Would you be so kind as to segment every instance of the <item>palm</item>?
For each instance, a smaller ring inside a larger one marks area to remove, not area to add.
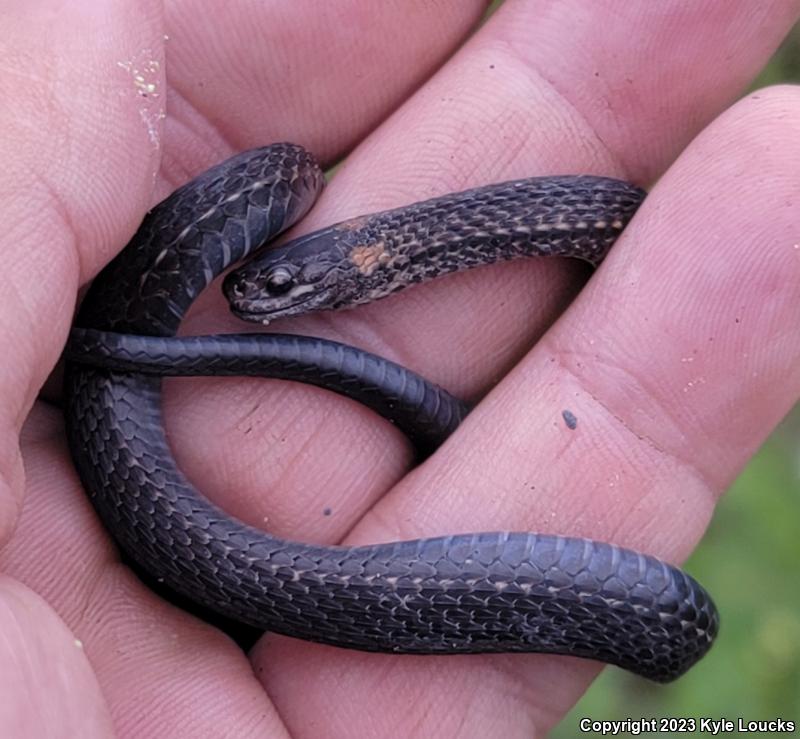
[[[384,735],[529,735],[557,722],[598,670],[592,663],[553,657],[403,658],[346,652],[269,636],[247,658],[223,635],[160,601],[122,567],[77,483],[63,443],[59,412],[41,401],[32,407],[21,441],[27,484],[15,455],[19,427],[64,344],[76,284],[87,281],[128,238],[146,208],[185,178],[238,149],[286,138],[305,145],[328,163],[361,142],[302,228],[486,182],[545,173],[592,172],[648,182],[664,175],[604,267],[565,312],[586,273],[561,261],[506,265],[453,277],[351,313],[302,319],[278,328],[340,338],[398,360],[463,396],[486,399],[443,450],[408,476],[410,449],[395,431],[358,406],[309,388],[243,379],[170,382],[166,395],[168,431],[179,462],[205,493],[242,519],[303,540],[362,542],[488,529],[537,530],[603,538],[679,561],[699,539],[718,495],[799,394],[796,230],[789,202],[798,198],[797,93],[785,88],[748,99],[717,120],[663,173],[693,135],[719,113],[759,67],[800,12],[799,3],[775,0],[757,12],[720,1],[696,10],[611,12],[600,3],[544,10],[533,1],[511,0],[432,80],[420,86],[481,15],[481,2],[412,3],[410,8],[354,1],[332,4],[304,2],[227,6],[172,3],[166,24],[142,2],[60,20],[19,10],[11,20],[19,74],[4,75],[3,99],[20,101],[5,117],[8,289],[0,293],[0,332],[9,351],[0,381],[3,398],[0,516],[7,543],[0,560],[10,576],[0,587],[4,661],[32,666],[5,688],[25,732],[50,720],[66,733],[106,735],[109,720],[121,735]],[[214,292],[200,300],[185,324],[187,333],[240,329]],[[418,92],[364,142],[365,135],[415,88]],[[580,419],[575,433],[558,426],[565,407]],[[158,133],[165,98],[170,114]],[[155,194],[150,173],[161,163]]]

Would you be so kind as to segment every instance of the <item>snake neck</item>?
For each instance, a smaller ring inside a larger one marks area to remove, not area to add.
[[[343,250],[352,270],[351,287],[330,307],[343,307],[367,302],[384,297],[407,287],[446,274],[497,262],[532,256],[557,256],[579,258],[597,267],[644,199],[644,192],[628,183],[600,177],[565,178],[549,177],[510,182],[453,196],[448,196],[340,224],[341,242],[349,247]]]
[[[128,246],[97,276],[83,303],[75,324],[83,327],[149,335],[172,335],[191,304],[203,289],[220,273],[299,220],[311,207],[324,184],[324,177],[313,157],[301,147],[291,144],[275,144],[259,150],[244,152],[212,168],[196,179],[180,188],[148,212]]]

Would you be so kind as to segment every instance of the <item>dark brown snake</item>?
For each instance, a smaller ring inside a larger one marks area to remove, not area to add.
[[[206,500],[176,467],[162,426],[160,378],[151,375],[217,374],[280,377],[323,386],[366,404],[404,430],[423,453],[430,453],[453,431],[467,410],[459,400],[400,366],[354,348],[315,338],[263,334],[174,339],[180,320],[194,299],[216,276],[301,218],[310,209],[324,181],[314,160],[299,146],[280,144],[239,154],[188,183],[148,213],[133,239],[94,281],[79,312],[68,349],[65,392],[67,433],[74,462],[96,510],[124,552],[146,572],[189,599],[238,622],[300,638],[362,650],[404,653],[548,652],[586,657],[615,664],[660,682],[677,678],[709,649],[718,627],[718,615],[707,593],[687,574],[657,559],[605,543],[562,536],[521,533],[482,533],[354,547],[318,546],[282,540],[237,521]],[[572,256],[597,264],[640,205],[645,193],[628,183],[601,177],[564,176],[529,179],[484,187],[345,222],[269,250],[227,277],[225,289],[236,315],[257,321],[367,302],[444,273],[522,256]]]

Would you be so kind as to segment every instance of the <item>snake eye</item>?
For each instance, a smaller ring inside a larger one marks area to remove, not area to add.
[[[289,291],[294,284],[294,278],[291,272],[287,269],[283,267],[276,267],[269,272],[266,277],[266,287],[269,293],[276,295],[282,295]]]

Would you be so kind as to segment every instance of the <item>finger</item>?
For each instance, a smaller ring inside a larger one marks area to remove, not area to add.
[[[28,478],[25,505],[13,537],[0,555],[0,569],[32,588],[56,610],[80,641],[79,661],[63,671],[53,670],[53,661],[65,660],[64,628],[38,598],[34,617],[22,618],[22,606],[15,607],[16,617],[28,628],[3,629],[11,655],[33,649],[48,683],[39,674],[40,688],[54,691],[42,700],[70,699],[68,718],[96,703],[108,706],[118,736],[207,736],[210,727],[223,727],[229,736],[286,736],[281,719],[262,690],[241,650],[221,633],[169,605],[147,589],[127,567],[119,565],[117,552],[104,534],[69,462],[58,412],[37,403],[23,431],[23,450]],[[37,733],[7,732],[3,736],[33,736]],[[75,653],[74,638],[70,637],[66,646]],[[101,737],[113,734],[108,723]],[[55,711],[47,709],[43,715],[52,719]],[[83,730],[63,734],[85,736]],[[17,671],[8,669],[2,674],[17,675]],[[65,679],[69,691],[57,684]],[[102,685],[102,701],[97,684]]]
[[[538,4],[508,3],[449,64],[349,158],[306,225],[310,228],[352,215],[488,181],[547,172],[590,171],[624,176],[618,157],[591,128],[608,120],[591,121],[559,92],[564,85],[574,88],[578,81],[545,77],[520,50],[519,28],[526,30],[531,48],[545,35],[568,57],[591,54],[588,29],[581,37],[556,31],[571,28],[563,16],[547,14],[543,26]],[[316,390],[259,381],[203,380],[173,384],[167,397],[166,425],[180,465],[215,500],[240,517],[280,535],[312,540],[336,540],[406,470],[411,454],[398,432],[361,408]],[[346,314],[309,316],[278,328],[331,337],[366,347],[415,369],[460,395],[477,397],[515,363],[575,294],[577,270],[562,262],[533,260],[454,276]],[[744,49],[726,69],[725,83],[715,80],[730,95],[757,69],[796,14],[797,4],[775,3],[766,26],[753,36],[741,7],[719,2],[713,15],[720,31],[709,36],[700,10],[683,4],[671,14],[622,15],[626,25],[614,38],[646,34],[647,56],[626,42],[612,55],[605,38],[596,41],[596,63],[579,65],[589,86],[599,73],[608,87],[634,88],[642,111],[662,104],[664,93],[649,84],[670,52],[676,27],[686,28],[685,57],[714,66],[734,47]],[[648,155],[654,137],[659,152],[674,152],[698,121],[714,115],[714,102],[697,76],[677,75],[666,88],[682,88],[680,99],[691,99],[696,113],[678,136],[686,105],[675,105],[675,119],[658,128],[624,108],[614,115],[630,150]],[[188,334],[236,327],[213,290],[186,324]],[[602,28],[605,18],[598,4],[571,7],[581,19],[580,28]],[[638,69],[637,83],[628,81],[631,68]]]
[[[352,534],[353,543],[481,529],[519,529],[575,535],[610,541],[675,561],[683,559],[702,535],[717,497],[800,395],[800,336],[794,328],[799,304],[800,252],[794,209],[800,190],[796,174],[800,160],[800,95],[795,88],[779,88],[750,96],[709,127],[661,179],[604,266],[565,315],[474,412],[444,449],[388,495]],[[305,712],[320,704],[348,706],[354,693],[377,714],[389,713],[395,733],[440,731],[453,734],[466,714],[475,734],[543,734],[574,703],[598,668],[590,662],[553,657],[519,655],[458,660],[362,660],[332,650],[275,640],[267,658],[261,653],[265,683],[293,732],[309,731],[303,713],[289,711],[292,695],[302,687]],[[368,718],[357,710],[342,708],[338,732],[366,730]],[[579,419],[575,430],[568,429],[560,414],[567,408]],[[470,708],[477,695],[485,711]]]
[[[111,2],[100,4],[90,2],[17,4],[4,14],[3,49],[4,71],[0,81],[0,96],[11,103],[0,108],[0,155],[4,164],[0,187],[6,215],[0,246],[4,259],[3,288],[0,292],[0,343],[9,349],[0,369],[0,396],[5,400],[0,418],[0,542],[6,538],[15,519],[22,495],[22,467],[16,438],[38,390],[60,352],[70,319],[81,274],[109,256],[114,246],[130,234],[149,199],[158,155],[162,89],[158,3]]]
[[[107,737],[111,735],[112,725],[100,688],[80,644],[42,599],[13,579],[3,576],[0,580],[0,650],[0,689],[4,698],[0,705],[0,730],[3,736],[56,736]]]
[[[176,173],[174,161],[168,165],[176,184],[217,160],[226,147],[238,150],[286,139],[306,146],[326,163],[336,159],[375,126],[446,59],[478,21],[487,4],[486,0],[447,0],[435,3],[418,0],[402,3],[378,3],[350,0],[333,3],[297,0],[291,3],[248,1],[223,6],[213,0],[173,0],[167,4],[170,99],[170,119],[167,126],[167,149],[183,163]]]

